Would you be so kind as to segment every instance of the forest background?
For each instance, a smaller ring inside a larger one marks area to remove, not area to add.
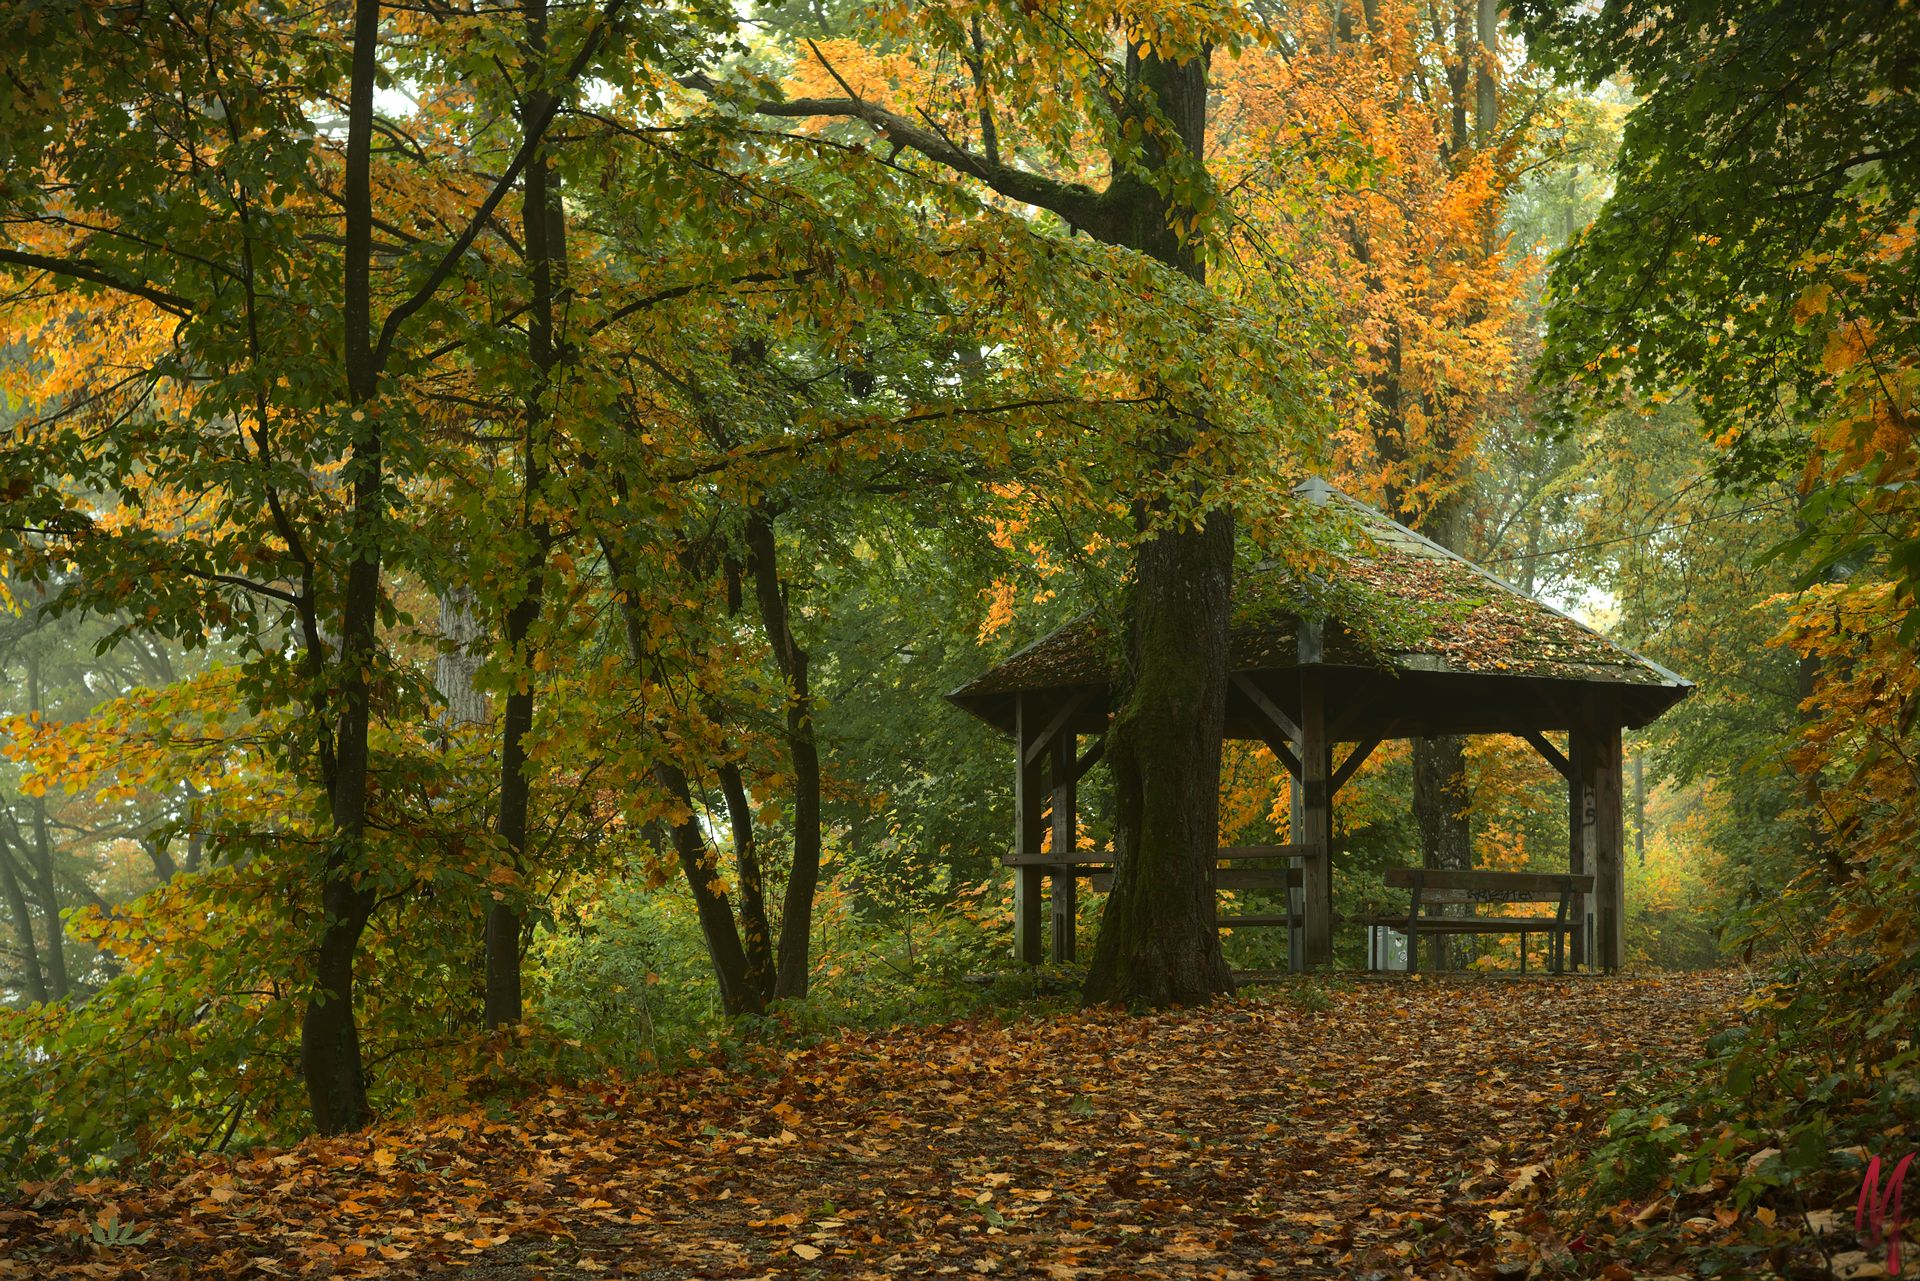
[[[1808,1170],[1849,1137],[1912,1118],[1915,1003],[1912,542],[1914,21],[1883,6],[1685,5],[1681,14],[1405,0],[1235,6],[573,4],[394,7],[17,7],[0,26],[4,348],[0,680],[0,1161],[15,1179],[343,1129],[564,1078],[724,1059],[728,1039],[967,1014],[1071,993],[1080,976],[1009,966],[1008,747],[940,695],[1069,617],[1126,610],[1141,551],[1230,510],[1236,561],[1314,568],[1325,534],[1290,495],[1316,473],[1695,680],[1697,693],[1629,743],[1629,951],[1635,967],[1765,966],[1772,977],[1691,1098],[1662,1097],[1615,1127],[1620,1179],[1765,1131]],[[1379,869],[1410,862],[1563,869],[1564,792],[1527,744],[1502,738],[1405,743],[1370,760],[1337,810],[1336,910],[1385,904]],[[1265,749],[1232,746],[1219,799],[1222,843],[1286,839],[1285,775]],[[1143,253],[1092,196],[1106,182],[1157,217]],[[1106,847],[1125,816],[1096,780],[1079,841]],[[1276,940],[1231,934],[1228,963],[1273,966]],[[1198,133],[1168,86],[1202,65]]]

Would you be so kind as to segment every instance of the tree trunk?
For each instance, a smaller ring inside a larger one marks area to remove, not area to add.
[[[719,880],[718,861],[702,834],[686,777],[677,767],[663,762],[653,767],[655,779],[677,803],[686,817],[670,825],[672,844],[694,900],[719,986],[724,1011],[730,1016],[764,1012],[766,998],[751,980],[746,952],[742,944],[730,903]]]
[[[525,171],[523,199],[525,254],[531,285],[528,318],[528,355],[535,376],[525,402],[521,454],[522,498],[521,529],[530,541],[522,570],[521,595],[507,612],[504,640],[515,677],[504,702],[496,831],[517,878],[525,876],[531,781],[527,774],[526,740],[532,729],[536,698],[526,641],[542,614],[550,528],[536,514],[544,471],[541,461],[553,371],[558,359],[555,331],[557,295],[563,284],[565,264],[564,217],[557,176],[552,173],[546,146],[532,151]],[[487,915],[485,935],[486,969],[485,1023],[489,1028],[520,1023],[524,1015],[521,968],[524,886],[517,882],[496,889]],[[523,0],[529,58],[523,74],[529,84],[544,82],[547,35],[547,0]],[[549,96],[536,90],[521,103],[523,121],[542,120]]]
[[[1226,643],[1231,605],[1232,519],[1216,511],[1203,530],[1162,534],[1141,547],[1129,596],[1128,678],[1107,736],[1107,758],[1113,779],[1117,845],[1116,873],[1087,978],[1087,1001],[1195,1004],[1232,989],[1233,981],[1219,946],[1213,877],[1218,841],[1219,772],[1228,668]]]
[[[1465,771],[1465,739],[1457,735],[1414,739],[1412,746],[1414,781],[1413,809],[1420,838],[1423,867],[1446,869],[1468,869],[1473,865],[1470,824],[1467,812],[1470,800]],[[1450,955],[1447,935],[1431,936],[1433,969],[1449,969]],[[1460,914],[1454,908],[1446,914]]]
[[[1494,140],[1498,119],[1498,70],[1499,0],[1477,0],[1476,22],[1479,57],[1475,78],[1477,144],[1483,148],[1491,145]]]
[[[64,944],[64,924],[55,876],[54,855],[44,797],[33,797],[32,802],[33,837],[33,856],[32,881],[45,924],[46,943],[44,957],[50,993],[54,1000],[66,1000],[72,991]]]
[[[1646,864],[1646,789],[1643,753],[1636,752],[1633,758],[1634,845],[1637,864],[1644,868]]]
[[[54,1001],[64,1000],[72,993],[64,945],[64,927],[55,876],[53,846],[44,795],[30,798],[31,844],[24,852],[28,859],[29,883],[38,902],[43,920],[46,943],[41,957],[49,993]],[[46,711],[39,655],[30,654],[27,660],[29,708],[43,717]]]
[[[729,1016],[763,1012],[766,1004],[765,983],[756,983],[731,906],[719,876],[718,860],[704,837],[685,772],[665,760],[652,766],[653,777],[684,816],[669,826],[670,840],[693,900],[720,991],[722,1008]],[[645,671],[649,662],[646,624],[637,601],[636,586],[620,546],[605,534],[599,540],[613,580],[629,594],[620,607],[629,661],[636,671]]]
[[[447,727],[485,724],[489,717],[487,697],[476,685],[476,677],[482,662],[480,648],[484,633],[475,609],[471,590],[462,586],[448,588],[439,598],[439,636],[450,648],[440,653],[436,661],[434,686],[445,704],[442,720]]]
[[[51,998],[33,929],[30,907],[11,854],[0,845],[0,892],[4,893],[20,959],[21,971],[30,999],[44,1004]]]
[[[728,763],[717,769],[727,807],[740,885],[740,921],[747,964],[747,982],[768,1001],[774,996],[776,974],[770,928],[765,907],[764,877],[758,858],[750,801],[741,772],[736,764]]]
[[[356,949],[376,901],[372,887],[364,885],[370,714],[370,672],[375,661],[383,531],[382,442],[376,398],[380,373],[373,345],[371,284],[372,218],[370,157],[380,18],[379,0],[355,0],[347,131],[343,171],[344,236],[343,261],[344,363],[349,403],[355,407],[356,428],[345,474],[351,489],[352,560],[348,568],[341,617],[338,686],[342,706],[331,746],[322,741],[323,768],[331,755],[330,808],[333,836],[324,867],[321,900],[325,918],[316,950],[313,983],[302,1025],[301,1059],[315,1127],[323,1135],[360,1129],[371,1117],[355,1019],[354,964]]]
[[[1467,783],[1464,736],[1445,736],[1412,740],[1413,806],[1423,866],[1438,869],[1462,870],[1473,867],[1470,818],[1471,791]],[[1459,547],[1466,510],[1463,502],[1454,498],[1436,506],[1414,525],[1421,533],[1448,549]],[[1450,968],[1454,948],[1448,935],[1430,936],[1431,967],[1439,972]],[[1441,915],[1463,915],[1472,909],[1454,905],[1440,909]]]
[[[792,630],[787,591],[779,572],[772,518],[757,510],[748,520],[746,533],[756,596],[766,634],[787,689],[786,740],[794,775],[793,860],[783,901],[775,997],[804,998],[809,987],[812,908],[819,877],[821,850],[820,763],[814,730],[809,680],[810,653],[798,643]]]
[[[1139,547],[1127,599],[1124,666],[1114,692],[1114,715],[1106,740],[1115,802],[1116,870],[1083,994],[1089,1003],[1190,1004],[1234,990],[1216,926],[1213,875],[1218,847],[1219,777],[1228,667],[1234,528],[1231,512],[1215,509],[1200,528],[1163,527],[1164,499],[1135,507],[1140,527],[1154,530]],[[1144,252],[1198,280],[1205,278],[1202,260],[1171,229],[1171,218],[1189,215],[1135,175],[1116,170],[1105,197],[1116,215],[1100,230],[1109,242]],[[1129,51],[1129,85],[1143,104],[1155,104],[1172,124],[1188,157],[1204,156],[1208,79],[1206,57],[1173,62]],[[1166,456],[1178,456],[1191,428],[1170,426],[1160,447]],[[1155,168],[1166,169],[1167,156],[1151,156]]]

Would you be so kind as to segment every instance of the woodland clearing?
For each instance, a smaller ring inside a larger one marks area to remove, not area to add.
[[[1559,1172],[1595,1139],[1620,1087],[1648,1069],[1688,1062],[1740,993],[1739,978],[1725,974],[1620,979],[1427,977],[1259,988],[1209,1007],[1135,1017],[1105,1011],[855,1035],[789,1051],[764,1047],[665,1080],[550,1092],[524,1103],[172,1168],[159,1180],[45,1185],[35,1208],[3,1211],[3,1277],[471,1276],[477,1278],[920,1276],[1176,1277],[1494,1275],[1503,1261],[1537,1255],[1555,1230],[1544,1207]]]

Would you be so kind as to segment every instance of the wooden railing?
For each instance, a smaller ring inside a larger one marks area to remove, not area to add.
[[[1042,867],[1052,870],[1084,869],[1081,874],[1090,876],[1095,870],[1111,868],[1115,861],[1111,854],[1078,852],[1069,858],[1062,858],[1049,851],[1009,853],[1001,858],[1004,867]],[[1278,844],[1226,847],[1219,847],[1215,860],[1220,863],[1247,862],[1283,857],[1306,858],[1320,857],[1322,852],[1319,846],[1304,844]]]
[[[1283,868],[1238,868],[1219,865],[1281,859],[1317,859],[1324,854],[1319,846],[1304,843],[1222,847],[1217,851],[1214,883],[1216,890],[1290,890],[1304,887],[1304,870],[1298,866]],[[1078,852],[1069,860],[1062,860],[1050,852],[1015,852],[1002,857],[1004,867],[1041,867],[1056,875],[1069,874],[1089,880],[1093,889],[1103,891],[1111,887],[1115,857],[1106,853]],[[1290,910],[1286,913],[1218,916],[1219,928],[1237,928],[1299,925],[1298,916]]]

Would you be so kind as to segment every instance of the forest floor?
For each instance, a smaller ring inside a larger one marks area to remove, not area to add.
[[[653,1278],[1028,1276],[1055,1278],[1521,1276],[1538,1253],[1555,1178],[1599,1133],[1617,1088],[1647,1064],[1683,1064],[1738,997],[1738,980],[1724,975],[1597,979],[1386,978],[1265,987],[1203,1009],[1133,1017],[1102,1011],[863,1034],[633,1083],[552,1091],[494,1117],[482,1112],[237,1158],[193,1162],[152,1181],[46,1186],[37,1206],[0,1207],[0,1278],[464,1276],[476,1281]],[[1597,1239],[1580,1271],[1619,1277]]]

